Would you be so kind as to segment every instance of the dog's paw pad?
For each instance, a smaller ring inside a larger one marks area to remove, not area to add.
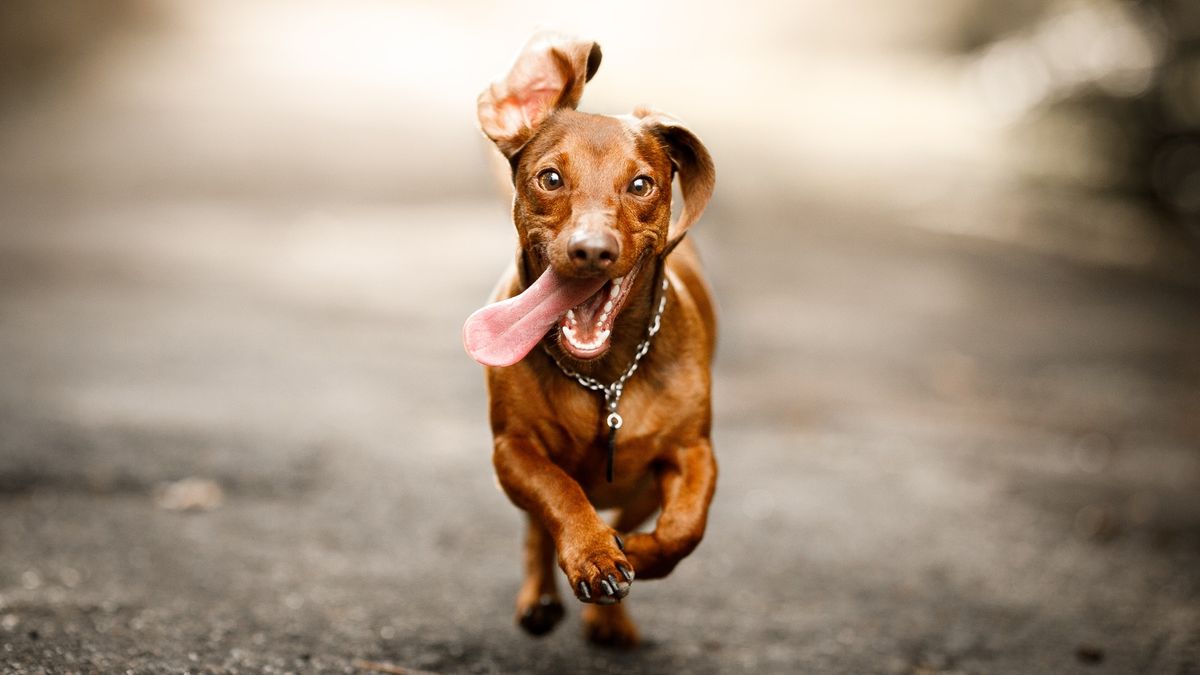
[[[563,619],[565,612],[562,603],[555,597],[548,595],[542,595],[536,603],[526,608],[518,614],[518,624],[528,633],[535,636],[540,636],[549,632]]]

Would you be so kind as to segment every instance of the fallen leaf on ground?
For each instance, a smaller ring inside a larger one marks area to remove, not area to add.
[[[224,497],[222,488],[213,480],[191,477],[168,483],[159,487],[156,494],[156,503],[159,508],[175,511],[209,511],[220,507]]]

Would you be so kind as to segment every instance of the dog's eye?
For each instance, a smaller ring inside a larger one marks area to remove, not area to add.
[[[556,171],[552,169],[546,169],[539,173],[537,177],[537,182],[542,189],[549,191],[553,191],[562,187],[563,183],[561,175]]]
[[[653,182],[648,176],[638,176],[628,185],[628,191],[637,196],[645,196],[649,194],[653,187]]]

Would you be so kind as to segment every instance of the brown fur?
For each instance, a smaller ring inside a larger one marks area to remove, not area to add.
[[[711,443],[710,366],[715,344],[715,311],[694,247],[680,239],[704,208],[713,187],[713,166],[701,142],[674,118],[642,109],[623,119],[573,111],[585,82],[599,65],[600,51],[594,44],[541,34],[531,41],[509,74],[480,96],[480,126],[511,161],[514,186],[513,214],[520,245],[517,263],[499,285],[493,301],[515,296],[550,265],[561,275],[582,274],[567,256],[567,238],[579,227],[603,228],[617,235],[621,253],[604,274],[611,278],[627,274],[640,260],[647,260],[613,329],[610,349],[588,362],[574,359],[558,343],[557,327],[517,365],[486,369],[496,476],[510,500],[530,516],[525,558],[526,580],[517,598],[517,621],[534,635],[549,631],[562,615],[551,565],[556,559],[576,597],[586,602],[615,603],[629,591],[621,566],[643,579],[662,578],[696,547],[703,535],[717,474]],[[628,366],[653,314],[660,272],[670,283],[661,329],[635,375],[627,383],[619,406],[625,422],[618,434],[614,482],[605,481],[607,431],[601,396],[563,375],[554,360],[606,383],[615,380]],[[603,645],[630,646],[637,642],[637,630],[620,605],[589,607],[584,616],[587,637]],[[678,173],[686,205],[677,225],[670,226],[672,178]],[[540,188],[536,176],[550,166],[565,179],[565,189],[550,191]],[[630,195],[626,186],[639,174],[652,178],[655,188],[646,196]],[[652,533],[631,533],[658,508],[662,509]],[[596,511],[607,508],[620,509],[613,526],[603,521]],[[611,594],[601,582],[617,579]]]

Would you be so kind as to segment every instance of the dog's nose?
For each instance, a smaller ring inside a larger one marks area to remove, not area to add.
[[[618,240],[612,232],[602,230],[589,229],[578,231],[572,234],[568,242],[568,256],[576,269],[605,269],[617,260],[620,250],[620,245]]]

